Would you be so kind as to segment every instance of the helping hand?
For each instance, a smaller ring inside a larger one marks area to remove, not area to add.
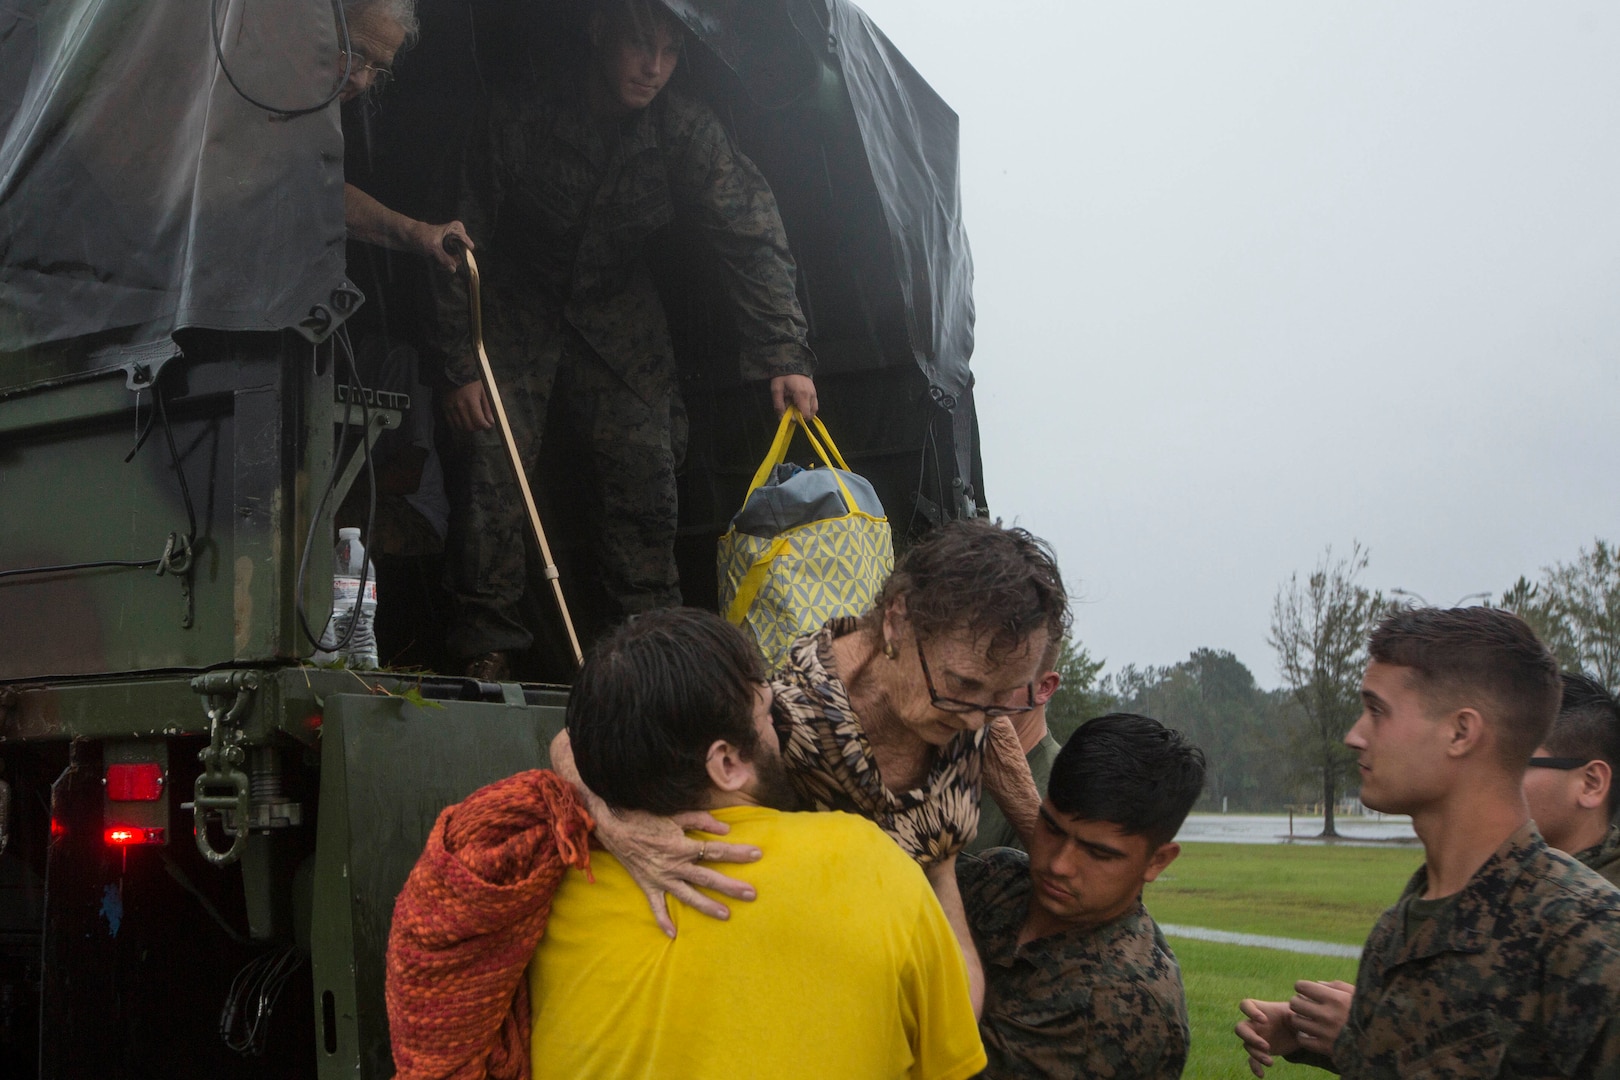
[[[817,414],[819,404],[814,382],[810,376],[793,374],[778,376],[771,380],[770,385],[773,407],[779,417],[790,404],[796,405],[807,421]]]
[[[665,934],[674,939],[676,931],[668,910],[666,893],[709,918],[729,919],[729,908],[698,891],[697,886],[743,901],[755,900],[756,893],[751,885],[700,865],[702,861],[744,863],[761,859],[762,852],[753,846],[714,841],[701,842],[684,834],[689,829],[724,836],[730,828],[705,812],[695,811],[666,818],[643,812],[607,813],[597,818],[596,837],[620,861],[646,895],[656,921]]]

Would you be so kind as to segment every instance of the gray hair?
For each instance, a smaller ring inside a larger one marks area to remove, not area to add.
[[[404,32],[406,45],[412,44],[419,38],[420,26],[416,9],[416,0],[342,0],[346,18],[352,19],[363,14],[375,14],[398,24]]]

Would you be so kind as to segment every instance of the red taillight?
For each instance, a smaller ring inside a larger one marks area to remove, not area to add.
[[[156,801],[162,797],[164,779],[162,766],[156,763],[110,764],[106,771],[106,797],[112,801]]]
[[[162,827],[113,826],[106,829],[104,835],[105,843],[110,846],[124,846],[148,844],[163,844],[165,840],[165,831]]]
[[[67,837],[68,830],[65,824],[61,821],[53,817],[50,823],[50,838],[53,843],[62,841]]]

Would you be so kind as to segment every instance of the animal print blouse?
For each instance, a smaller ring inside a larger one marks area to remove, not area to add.
[[[774,717],[787,770],[800,796],[817,810],[840,810],[858,814],[875,822],[924,868],[949,857],[968,843],[977,829],[987,728],[963,733],[938,750],[937,757],[922,786],[897,794],[885,788],[862,725],[851,706],[846,687],[832,671],[831,648],[834,639],[856,631],[856,618],[831,619],[819,632],[800,638],[790,648],[788,658],[770,680],[775,697]]]

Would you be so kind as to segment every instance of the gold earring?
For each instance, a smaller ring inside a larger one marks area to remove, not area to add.
[[[883,652],[886,658],[892,661],[898,658],[899,653],[897,647],[885,637]]]

